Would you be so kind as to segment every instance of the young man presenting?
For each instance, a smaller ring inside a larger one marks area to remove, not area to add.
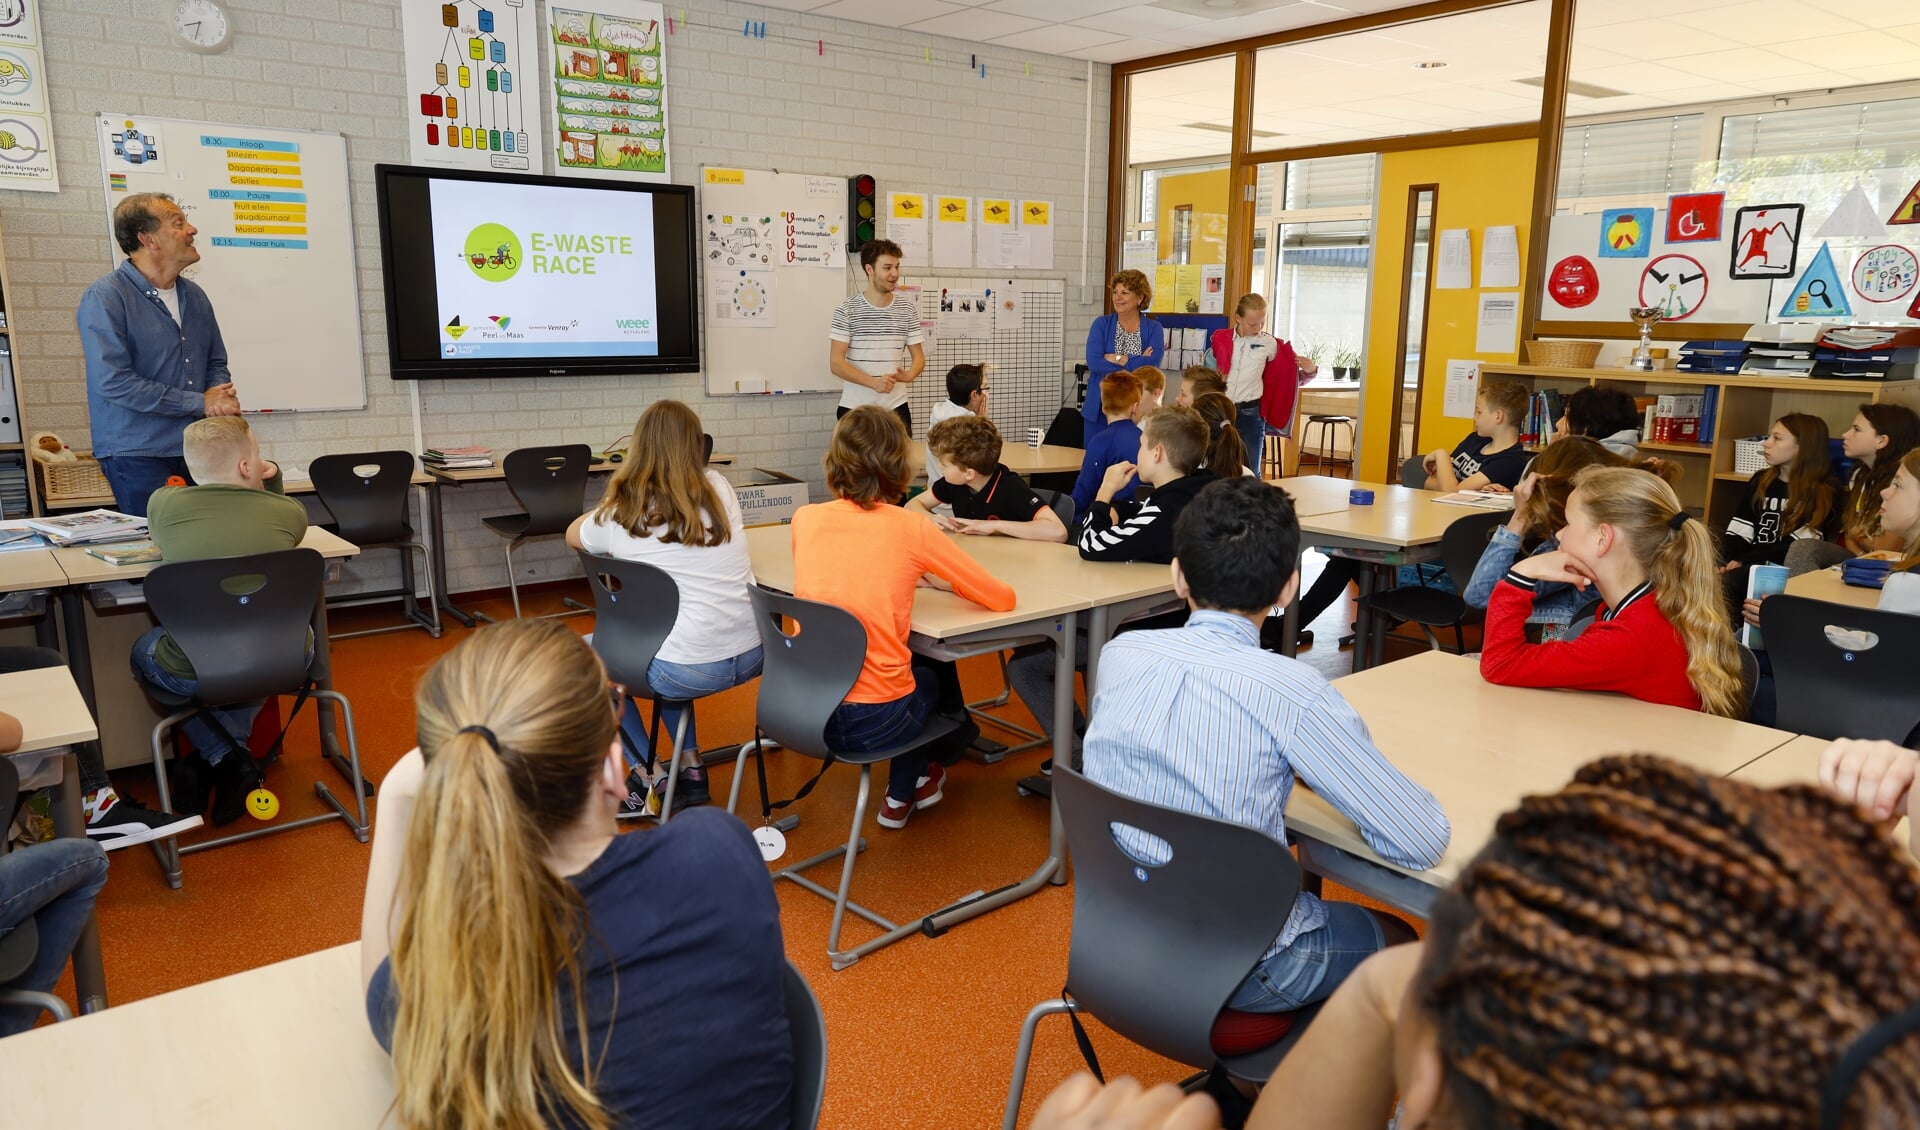
[[[855,408],[871,404],[896,412],[911,433],[911,415],[904,386],[919,378],[926,364],[919,311],[915,302],[897,296],[902,253],[897,243],[879,238],[863,245],[859,258],[867,280],[864,290],[836,306],[830,329],[830,369],[844,384],[836,417],[842,417]],[[902,352],[910,352],[910,364],[902,368]]]

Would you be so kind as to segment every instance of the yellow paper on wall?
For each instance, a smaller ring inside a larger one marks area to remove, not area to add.
[[[936,200],[935,218],[938,223],[964,223],[968,221],[970,198],[962,197],[938,196]]]
[[[983,199],[981,203],[981,219],[983,223],[991,225],[1011,225],[1015,214],[1011,200]]]
[[[1171,304],[1177,289],[1177,266],[1164,264],[1155,266],[1153,282],[1154,300],[1151,308],[1163,312],[1175,309]]]
[[[924,220],[926,216],[926,198],[924,194],[914,193],[891,193],[892,218],[898,220]]]
[[[1201,290],[1201,266],[1196,264],[1177,265],[1173,296],[1174,303],[1170,310],[1174,313],[1198,313]]]
[[[1051,207],[1050,202],[1029,200],[1021,202],[1021,212],[1022,222],[1025,226],[1034,227],[1050,226]]]

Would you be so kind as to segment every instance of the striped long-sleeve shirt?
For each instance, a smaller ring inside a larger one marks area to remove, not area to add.
[[[1197,609],[1183,628],[1124,633],[1104,649],[1084,747],[1084,771],[1091,780],[1139,801],[1254,827],[1287,844],[1284,813],[1297,776],[1355,823],[1369,845],[1386,860],[1411,869],[1431,868],[1442,858],[1450,837],[1450,822],[1431,793],[1405,776],[1376,748],[1363,721],[1327,680],[1307,665],[1260,649],[1257,629],[1243,616]],[[1317,898],[1303,891],[1268,956],[1326,922],[1325,909]],[[1151,864],[1167,858],[1163,842],[1134,831],[1120,837],[1125,849]]]

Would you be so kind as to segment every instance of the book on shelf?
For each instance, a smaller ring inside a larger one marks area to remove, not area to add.
[[[68,546],[130,540],[147,537],[147,524],[143,518],[104,509],[98,509],[80,513],[29,519],[25,522],[29,528],[43,535],[56,546]]]
[[[91,546],[86,550],[89,555],[116,566],[161,561],[161,551],[150,541],[143,540],[102,546]]]

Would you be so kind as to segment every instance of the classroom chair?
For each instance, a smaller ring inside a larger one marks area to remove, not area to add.
[[[1911,615],[1859,608],[1782,594],[1767,598],[1760,606],[1761,631],[1773,670],[1779,705],[1774,725],[1781,729],[1824,738],[1883,739],[1906,745],[1920,729],[1920,684],[1913,676],[1920,667],[1920,621]]]
[[[29,915],[0,939],[0,1005],[36,1007],[50,1013],[56,1022],[71,1020],[73,1014],[63,999],[49,993],[7,987],[27,973],[39,954],[39,941],[35,917]],[[0,825],[0,855],[6,855],[11,845],[4,833],[13,820],[20,802],[20,779],[17,767],[9,757],[0,756],[0,818],[4,818],[4,825]]]
[[[168,737],[181,721],[203,709],[297,693],[293,714],[307,697],[338,705],[343,716],[355,805],[352,813],[321,780],[313,790],[333,811],[179,846],[175,836],[151,844],[172,888],[181,888],[183,855],[337,819],[345,822],[359,842],[368,842],[370,824],[350,702],[340,692],[317,688],[309,671],[309,625],[317,602],[323,599],[324,559],[312,549],[297,548],[276,552],[164,564],[151,571],[143,585],[152,614],[189,660],[198,679],[195,700],[158,721],[151,733],[151,753],[163,811],[173,812],[165,761]],[[243,745],[230,756],[252,756]]]
[[[765,744],[772,743],[823,762],[821,769],[792,800],[803,799],[828,768],[837,761],[860,766],[860,779],[847,843],[775,872],[773,879],[786,879],[834,903],[827,952],[834,970],[841,970],[866,955],[922,930],[926,914],[914,915],[901,926],[850,900],[849,893],[857,854],[866,847],[861,833],[870,797],[873,767],[900,755],[918,752],[949,738],[959,726],[934,713],[920,735],[896,748],[853,754],[831,749],[824,738],[826,723],[858,679],[868,649],[865,629],[851,613],[832,605],[785,596],[756,585],[749,589],[766,656],[758,698],[755,741],[740,747],[729,797],[728,812],[735,812],[747,754],[763,759]],[[843,951],[839,946],[846,912],[850,910],[885,931],[880,937]],[[836,858],[844,858],[839,887],[832,891],[803,876],[805,871]],[[772,803],[767,795],[763,762],[760,766],[763,815],[770,819],[773,810],[793,802]],[[797,629],[789,633],[781,620],[791,620]]]
[[[1456,591],[1448,592],[1422,585],[1409,585],[1370,594],[1359,601],[1376,614],[1418,625],[1433,651],[1446,651],[1433,629],[1451,626],[1456,641],[1455,654],[1466,654],[1463,625],[1484,619],[1484,611],[1467,605],[1462,595],[1494,530],[1510,518],[1508,511],[1466,513],[1451,523],[1444,532],[1440,544],[1441,562]],[[1386,628],[1376,625],[1376,633],[1383,634]]]
[[[823,1012],[816,996],[802,974],[789,961],[784,962],[783,995],[793,1048],[793,1080],[790,1103],[790,1125],[793,1130],[816,1130],[823,1103],[827,1068],[827,1035]]]
[[[1301,884],[1301,868],[1288,848],[1256,828],[1137,802],[1092,782],[1071,768],[1056,764],[1051,782],[1074,868],[1073,917],[1065,994],[1034,1006],[1022,1024],[1002,1128],[1015,1130],[1037,1026],[1044,1016],[1067,1013],[1092,1067],[1092,1046],[1074,1013],[1085,1011],[1123,1037],[1160,1055],[1199,1069],[1218,1069],[1248,1083],[1263,1084],[1320,1008],[1315,1004],[1289,1014],[1252,1014],[1227,1010],[1225,1004],[1285,926]],[[1166,843],[1172,854],[1164,864],[1144,865],[1117,842],[1116,828],[1142,831]]]
[[[515,619],[522,616],[513,558],[514,549],[529,538],[564,534],[571,523],[585,511],[584,492],[593,457],[587,444],[567,444],[517,449],[508,453],[501,462],[504,478],[515,498],[525,509],[523,513],[485,517],[482,523],[507,540],[505,554]],[[562,600],[568,610],[541,618],[559,617],[593,610],[569,597]]]
[[[1401,465],[1400,480],[1402,485],[1414,489],[1424,489],[1428,478],[1423,455],[1415,455],[1407,458]]]
[[[684,708],[686,722],[691,722],[693,702],[658,698],[647,681],[647,670],[678,619],[679,588],[670,575],[653,565],[598,556],[583,550],[578,552],[593,595],[596,622],[591,644],[601,658],[611,680],[624,686],[632,700],[652,703],[647,750],[629,750],[650,769],[654,766],[663,707]],[[671,816],[678,773],[681,765],[686,728],[685,722],[672,733],[668,781],[658,820],[664,824]]]
[[[429,552],[409,523],[408,502],[415,465],[414,455],[403,450],[325,455],[313,460],[308,471],[317,497],[333,519],[328,528],[363,551],[371,549],[398,549],[402,582],[396,589],[345,595],[339,600],[356,602],[391,597],[400,599],[404,619],[401,624],[330,635],[335,640],[422,627],[436,640],[442,636]],[[426,612],[420,610],[415,596],[412,551],[420,552],[427,581]],[[339,602],[329,597],[329,606]]]

